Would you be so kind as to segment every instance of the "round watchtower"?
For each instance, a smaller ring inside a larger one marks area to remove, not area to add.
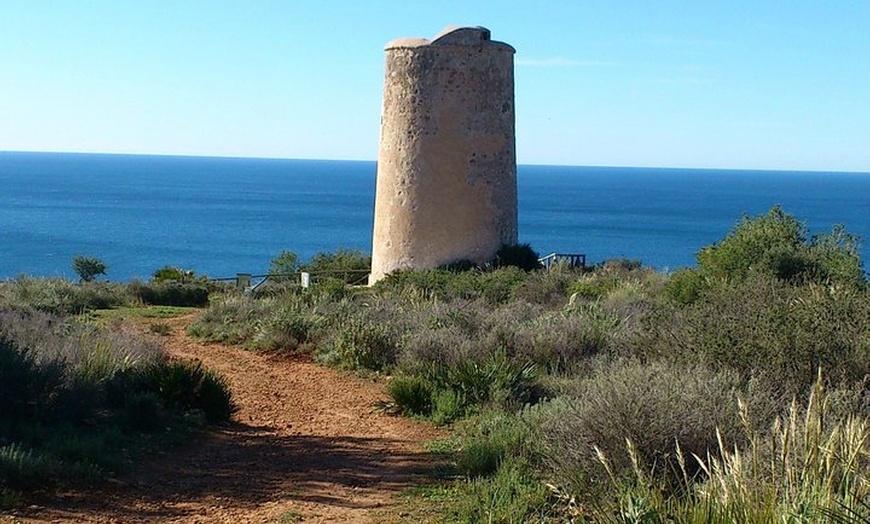
[[[490,40],[490,31],[481,27],[446,28],[433,39],[403,39],[390,42],[386,47],[386,66],[375,206],[371,284],[397,269],[430,268],[462,260],[482,263],[491,260],[501,246],[517,243],[517,208],[513,59],[515,50],[507,44]]]

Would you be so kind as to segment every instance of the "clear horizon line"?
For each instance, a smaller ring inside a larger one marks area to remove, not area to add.
[[[208,154],[143,153],[139,152],[71,151],[41,150],[12,150],[0,149],[0,154],[8,153],[17,154],[93,155],[186,158],[256,160],[320,161],[329,162],[371,162],[376,163],[377,159],[343,158],[321,158],[299,157],[265,156],[248,156]],[[582,164],[548,163],[534,162],[517,162],[517,166],[572,167],[599,169],[636,169],[706,171],[728,171],[818,173],[870,175],[870,171],[811,168],[765,168],[743,167],[723,167],[719,166],[699,167],[648,165]]]

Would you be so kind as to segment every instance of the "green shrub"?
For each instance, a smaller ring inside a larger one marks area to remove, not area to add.
[[[104,282],[87,282],[76,284],[64,279],[46,279],[26,277],[22,276],[12,281],[0,283],[0,311],[38,311],[60,315],[73,315],[96,309],[105,309],[121,306],[129,303],[131,299],[123,285]]]
[[[10,510],[20,506],[22,503],[22,494],[20,491],[13,489],[4,487],[0,487],[0,511]]]
[[[54,471],[55,465],[49,457],[31,449],[27,449],[16,443],[0,447],[0,489],[31,490],[52,487],[55,477]]]
[[[150,389],[159,395],[165,408],[186,411],[193,407],[197,391],[203,379],[204,373],[200,363],[172,362],[160,362],[150,367],[146,372],[147,381]]]
[[[321,276],[334,278],[340,280],[346,284],[356,284],[365,283],[368,272],[371,268],[371,257],[359,251],[340,249],[333,253],[318,253],[307,263],[301,266],[301,270],[311,273],[315,277]]]
[[[228,422],[237,409],[225,379],[211,371],[204,369],[200,362],[162,362],[150,367],[145,374],[149,388],[159,396],[165,408],[182,412],[198,409],[202,411],[207,421],[215,423]]]
[[[502,268],[485,270],[474,268],[462,271],[453,271],[445,269],[425,270],[405,270],[392,273],[374,285],[374,289],[377,294],[410,297],[419,296],[444,300],[474,300],[482,298],[493,304],[505,303],[510,299],[515,289],[519,287],[528,276],[523,270],[512,266],[507,266]]]
[[[618,277],[614,275],[604,275],[592,272],[583,275],[568,288],[568,294],[591,300],[597,299],[605,295],[615,288],[619,281]]]
[[[198,275],[192,270],[187,270],[174,266],[168,265],[158,269],[152,274],[151,283],[162,284],[169,284],[173,283],[180,284],[191,284],[193,283],[206,284],[208,281],[207,277]]]
[[[573,271],[552,270],[532,272],[512,289],[512,300],[549,307],[562,307],[567,302],[569,294],[568,289],[576,277]]]
[[[238,411],[238,407],[234,401],[228,382],[224,377],[211,370],[206,370],[203,375],[191,407],[202,411],[207,422],[215,424],[228,423],[231,419],[233,414]]]
[[[35,361],[31,353],[24,349],[20,349],[10,340],[0,334],[0,406],[3,406],[2,421],[8,428],[16,428],[27,422],[35,422],[49,419],[57,412],[59,399],[65,387],[62,367],[55,363],[46,363],[41,365]]]
[[[129,290],[131,294],[145,304],[152,305],[186,307],[203,307],[208,305],[211,290],[207,282],[185,282],[161,281],[160,282],[142,283],[136,282],[129,285]]]
[[[124,403],[121,412],[121,421],[123,425],[136,431],[152,432],[161,429],[165,426],[165,420],[166,416],[161,398],[155,391],[124,391]]]
[[[282,306],[271,312],[270,316],[257,325],[257,331],[252,340],[253,346],[259,349],[274,350],[295,350],[301,345],[313,340],[325,323],[325,318],[301,304],[291,304]]]
[[[744,280],[751,271],[767,272],[782,280],[794,283],[810,282],[855,285],[863,281],[863,273],[857,247],[857,241],[840,226],[835,227],[830,235],[821,235],[808,240],[807,227],[777,206],[773,208],[765,215],[753,218],[744,216],[731,232],[719,243],[703,248],[697,255],[699,272],[708,278],[735,281]]]
[[[699,503],[719,509],[724,514],[743,514],[755,521],[762,521],[753,517],[774,513],[780,522],[824,522],[823,515],[826,510],[841,510],[837,514],[850,517],[845,522],[866,522],[870,515],[866,502],[870,496],[870,452],[867,441],[870,424],[865,417],[852,414],[844,419],[833,418],[828,410],[828,398],[820,378],[811,389],[808,399],[804,402],[793,401],[788,411],[771,426],[748,428],[750,445],[743,448],[730,448],[729,441],[723,440],[718,453],[707,458],[702,466],[710,481],[697,490]]]
[[[298,257],[296,253],[290,251],[282,250],[278,255],[271,259],[269,270],[270,280],[278,282],[287,282],[293,280],[299,268]]]
[[[648,465],[638,460],[634,468],[634,479],[627,486],[613,478],[616,495],[589,507],[589,520],[596,522],[706,522],[727,523],[814,522],[847,523],[868,522],[870,511],[866,501],[870,495],[868,479],[867,419],[852,415],[846,418],[832,417],[826,408],[827,398],[817,382],[806,403],[796,402],[769,428],[758,429],[747,424],[748,446],[731,448],[732,443],[719,439],[717,453],[697,459],[704,475],[694,478],[680,466],[680,486],[676,491],[646,473]],[[601,463],[609,469],[609,461],[602,455]],[[563,495],[562,501],[573,500]],[[626,448],[633,449],[629,441]]]
[[[321,299],[331,301],[339,301],[345,298],[352,296],[353,292],[352,284],[361,284],[359,280],[349,283],[343,278],[338,278],[330,276],[320,276],[311,285],[310,292]],[[366,275],[355,274],[348,273],[347,279],[351,279],[355,275],[358,280]]]
[[[452,422],[464,416],[466,412],[467,400],[462,394],[452,389],[438,389],[433,393],[431,398],[432,406],[430,418],[434,424],[441,426]]]
[[[486,409],[474,418],[464,423],[457,431],[460,436],[460,444],[456,457],[456,465],[459,473],[470,478],[489,476],[495,473],[504,461],[509,459],[519,464],[529,459],[534,445],[530,440],[530,428],[519,416],[496,409]]]
[[[468,298],[482,297],[491,304],[501,304],[510,300],[515,290],[527,278],[522,268],[509,265],[492,271],[481,272],[474,275],[476,282],[471,282],[470,286],[474,291],[464,291],[457,290],[460,296],[464,295]],[[461,282],[461,276],[456,282]],[[474,274],[470,272],[464,275]]]
[[[345,369],[364,369],[376,371],[384,370],[391,366],[395,363],[398,350],[395,334],[387,327],[379,324],[371,323],[358,319],[350,319],[344,324],[338,327],[335,333],[326,340],[317,349],[315,355],[321,362]]]
[[[190,414],[201,415],[210,423],[227,421],[235,409],[225,380],[199,366],[167,363],[153,342],[138,338],[116,326],[107,328],[74,319],[66,319],[35,311],[25,312],[0,312],[0,418],[0,491],[4,494],[50,488],[71,481],[78,484],[99,479],[107,472],[117,472],[147,447],[153,447],[155,433],[160,432],[158,442],[167,439],[166,427],[183,428],[192,426]]]
[[[393,378],[386,386],[386,390],[399,412],[408,415],[417,415],[428,416],[432,411],[433,403],[432,401],[433,393],[431,385],[420,377],[399,375]]]
[[[813,383],[820,367],[825,371],[826,378],[834,384],[852,382],[862,379],[870,363],[870,295],[865,291],[848,288],[835,288],[810,285],[795,287],[768,275],[757,274],[747,277],[746,281],[725,287],[675,311],[662,307],[648,318],[649,329],[639,335],[634,347],[643,354],[688,362],[700,360],[737,370],[746,378],[755,376],[774,384],[787,396],[803,393]]]
[[[65,318],[35,311],[27,313],[18,312],[0,313],[0,333],[20,348],[27,348],[32,358],[41,366],[57,365],[63,367],[66,379],[71,380],[75,379],[94,384],[101,382],[117,371],[153,361],[161,357],[162,351],[156,342],[143,338],[128,330],[103,327],[79,318]]]
[[[533,250],[529,244],[516,244],[514,245],[503,245],[498,251],[493,262],[493,266],[498,267],[515,267],[527,272],[541,268],[541,264],[539,260],[540,256],[537,252]]]
[[[463,484],[455,495],[450,497],[447,512],[457,522],[469,523],[494,522],[513,524],[536,522],[562,522],[554,512],[551,492],[534,474],[524,467],[508,462],[497,470],[491,477],[477,478]],[[571,515],[567,513],[564,522],[570,522]]]
[[[698,300],[706,291],[712,287],[709,282],[698,270],[683,268],[677,270],[669,276],[664,289],[665,295],[672,300],[680,304],[689,304]]]
[[[190,335],[208,340],[230,344],[240,344],[248,342],[256,336],[261,319],[268,317],[275,303],[273,299],[254,299],[250,297],[234,296],[225,296],[215,301],[189,325],[188,331]]]
[[[438,389],[449,389],[455,391],[459,398],[463,399],[470,405],[482,405],[492,401],[503,406],[521,406],[525,403],[536,400],[535,396],[537,381],[535,366],[531,364],[522,364],[512,361],[502,352],[497,352],[482,360],[461,360],[447,364],[443,363],[432,363],[426,378]]]
[[[542,406],[539,414],[544,453],[550,472],[560,485],[568,487],[577,495],[586,493],[605,497],[614,495],[609,474],[598,459],[598,450],[609,459],[614,475],[619,479],[630,479],[633,473],[632,460],[625,447],[626,439],[632,442],[642,463],[650,467],[654,476],[666,482],[677,482],[680,469],[674,443],[678,441],[685,457],[705,457],[718,449],[717,430],[729,442],[742,443],[743,425],[738,412],[738,395],[743,392],[755,420],[769,420],[775,403],[762,389],[745,391],[737,373],[717,372],[703,366],[682,367],[659,363],[642,364],[627,362],[607,366],[588,378],[580,380],[575,392]],[[698,471],[699,465],[690,463],[687,467],[691,475]]]
[[[393,272],[377,282],[373,287],[376,292],[383,295],[391,294],[396,295],[416,293],[425,297],[431,296],[443,299],[449,299],[448,284],[456,275],[449,270],[437,269],[435,270],[401,270]]]
[[[527,337],[527,342],[515,348],[514,358],[524,359],[534,363],[540,368],[550,373],[567,373],[582,367],[589,358],[608,351],[610,344],[609,340],[616,328],[616,321],[605,314],[597,311],[582,311],[576,310],[564,312],[543,313],[538,317],[515,327],[517,335]]]

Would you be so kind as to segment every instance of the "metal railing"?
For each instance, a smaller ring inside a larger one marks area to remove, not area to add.
[[[586,254],[578,254],[556,253],[555,252],[539,259],[539,261],[545,269],[549,269],[555,265],[564,265],[570,268],[585,268],[586,264]]]

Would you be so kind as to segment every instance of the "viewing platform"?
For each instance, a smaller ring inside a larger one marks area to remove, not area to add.
[[[555,252],[539,259],[539,261],[545,269],[550,269],[553,265],[562,264],[572,269],[577,268],[586,268],[586,254],[578,254],[556,253]]]

